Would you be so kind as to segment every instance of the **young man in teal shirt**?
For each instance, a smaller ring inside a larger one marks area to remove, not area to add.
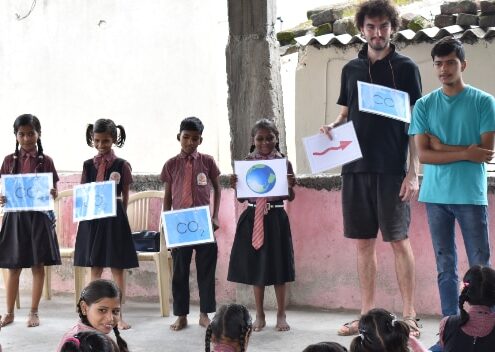
[[[409,134],[414,136],[420,162],[424,164],[423,179],[418,200],[425,202],[430,230],[436,259],[442,314],[446,316],[458,314],[458,305],[459,289],[454,227],[456,219],[460,226],[470,266],[490,264],[490,251],[488,234],[487,197],[487,179],[485,163],[492,159],[495,139],[495,100],[490,94],[465,84],[461,75],[467,67],[463,45],[457,40],[447,36],[435,44],[431,52],[435,72],[443,86],[420,99],[415,104]]]

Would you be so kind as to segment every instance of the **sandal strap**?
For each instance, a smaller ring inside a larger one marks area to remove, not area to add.
[[[411,327],[409,328],[411,328],[416,331],[419,331],[420,328],[423,328],[422,324],[420,323],[420,319],[416,317],[410,316],[405,316],[407,317],[403,317],[403,321]],[[409,322],[411,323],[408,323]]]

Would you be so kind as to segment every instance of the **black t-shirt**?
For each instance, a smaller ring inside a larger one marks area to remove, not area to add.
[[[391,52],[383,59],[371,64],[367,54],[367,44],[365,44],[358,54],[358,58],[352,60],[345,65],[342,70],[340,95],[337,104],[348,107],[348,121],[353,121],[354,126],[361,149],[363,158],[343,166],[342,173],[380,173],[405,174],[408,146],[408,124],[400,121],[370,113],[360,112],[358,108],[358,96],[357,81],[361,81],[385,86],[407,92],[412,106],[421,96],[421,80],[418,67],[411,59],[396,52],[395,47],[391,44]]]

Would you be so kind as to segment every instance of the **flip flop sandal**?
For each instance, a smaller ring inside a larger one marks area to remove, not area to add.
[[[410,335],[417,338],[420,338],[421,334],[421,330],[419,330],[423,327],[421,323],[419,323],[420,319],[416,317],[410,316],[405,316],[404,318],[403,316],[403,321],[409,326],[410,330]]]
[[[356,319],[346,323],[341,326],[337,332],[338,336],[350,336],[357,335],[359,331],[358,325],[359,321],[360,320]]]
[[[6,313],[3,317],[3,319],[0,319],[0,327],[4,327],[8,325],[13,323],[14,319],[14,313]]]

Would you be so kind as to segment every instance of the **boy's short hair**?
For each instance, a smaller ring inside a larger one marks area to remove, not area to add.
[[[360,4],[355,15],[355,22],[358,29],[363,28],[364,24],[365,17],[374,18],[387,17],[390,21],[392,30],[399,28],[400,23],[400,19],[398,11],[396,6],[392,4],[389,0],[369,0],[371,1],[366,1]]]
[[[193,117],[188,117],[182,120],[180,125],[180,129],[179,133],[185,130],[191,131],[195,131],[202,133],[204,129],[204,126],[202,122],[199,118],[192,116]]]
[[[449,36],[450,37],[445,37],[438,41],[433,47],[431,51],[431,56],[433,60],[437,57],[443,57],[448,55],[454,52],[461,62],[465,62],[465,52],[464,48],[462,44],[459,40]]]

